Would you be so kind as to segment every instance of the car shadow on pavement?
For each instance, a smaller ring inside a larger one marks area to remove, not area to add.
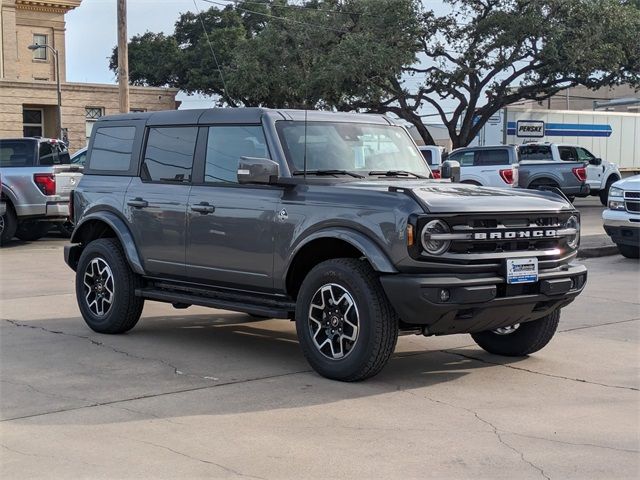
[[[495,364],[475,360],[457,354],[457,349],[439,350],[429,349],[429,339],[423,339],[425,349],[407,349],[407,345],[394,354],[387,366],[378,376],[360,383],[344,383],[324,379],[310,369],[299,348],[293,323],[283,320],[255,320],[243,314],[208,314],[144,317],[135,329],[124,335],[99,335],[86,328],[81,318],[56,320],[55,324],[44,321],[28,321],[31,342],[42,339],[35,344],[39,359],[20,369],[20,376],[15,378],[9,369],[3,369],[6,380],[5,391],[20,383],[28,384],[31,391],[27,397],[16,391],[2,399],[3,418],[19,418],[18,411],[61,411],[108,405],[148,412],[153,417],[184,417],[202,415],[221,415],[310,406],[457,381],[479,369],[496,368]],[[111,423],[137,420],[126,415],[115,415],[111,414],[91,416],[49,415],[40,417],[37,423]],[[6,333],[16,333],[7,327],[3,345],[10,348],[11,340]],[[12,415],[10,402],[23,402]],[[71,349],[72,355],[60,355],[55,349]],[[500,359],[503,364],[516,362],[523,359]],[[57,409],[55,396],[66,399]],[[46,403],[37,398],[39,394],[49,396]],[[46,336],[57,335],[56,342]]]

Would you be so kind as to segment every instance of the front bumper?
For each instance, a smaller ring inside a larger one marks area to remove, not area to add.
[[[602,213],[605,232],[611,237],[613,242],[620,245],[640,246],[640,214],[630,213],[626,211],[605,209]]]
[[[426,333],[437,335],[478,332],[539,319],[571,303],[583,289],[587,279],[587,268],[579,264],[570,264],[551,270],[540,272],[538,282],[527,284],[507,285],[503,276],[472,275],[456,276],[399,274],[379,277],[386,295],[404,324],[425,326]],[[440,301],[441,289],[447,289],[450,296],[447,302]]]

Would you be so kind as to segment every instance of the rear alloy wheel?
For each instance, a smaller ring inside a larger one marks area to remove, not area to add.
[[[540,319],[532,321],[499,328],[491,331],[487,331],[471,334],[474,341],[482,348],[486,351],[493,354],[505,356],[525,356],[538,351],[548,344],[555,333],[559,322],[560,312],[561,311],[557,310]]]
[[[300,345],[307,360],[317,372],[328,378],[344,381],[358,381],[374,376],[384,367],[394,350],[398,334],[398,317],[386,297],[376,273],[366,261],[350,258],[340,258],[325,261],[314,267],[304,279],[298,295],[296,307],[296,327]]]
[[[85,321],[90,328],[99,333],[123,333],[134,327],[140,318],[144,303],[144,299],[135,295],[135,291],[142,286],[141,278],[132,271],[122,250],[117,240],[112,238],[93,240],[84,249],[79,259],[76,274],[76,296],[79,308]]]

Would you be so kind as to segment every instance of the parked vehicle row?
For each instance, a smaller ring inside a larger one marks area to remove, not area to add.
[[[82,174],[79,166],[70,164],[70,157],[65,145],[60,141],[54,139],[36,138],[16,138],[14,139],[0,139],[0,164],[2,185],[1,198],[5,205],[2,221],[3,230],[0,236],[0,244],[5,243],[15,236],[22,240],[35,240],[45,235],[53,226],[64,225],[69,216],[69,193],[77,185]]]

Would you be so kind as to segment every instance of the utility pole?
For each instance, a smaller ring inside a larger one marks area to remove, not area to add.
[[[117,5],[118,50],[118,72],[119,94],[119,103],[120,113],[129,113],[129,87],[128,64],[127,22],[126,0],[118,0]]]

